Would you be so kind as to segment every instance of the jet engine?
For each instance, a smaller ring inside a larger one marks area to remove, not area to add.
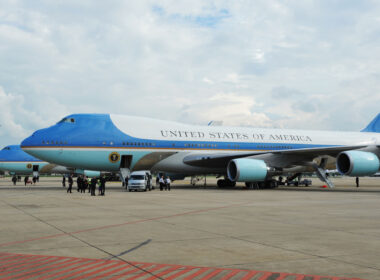
[[[341,174],[351,176],[367,176],[375,174],[379,170],[380,164],[379,158],[375,154],[370,152],[356,151],[344,151],[346,152],[341,152],[338,156],[336,161],[336,165],[337,169]]]
[[[85,175],[87,177],[91,177],[89,178],[96,177],[100,177],[101,173],[100,171],[85,170],[81,169],[76,169],[75,172],[79,174]]]
[[[230,161],[227,167],[227,171],[228,179],[234,182],[247,182],[264,181],[267,176],[268,170],[266,163],[262,160],[253,159],[245,158],[241,158],[239,159],[234,159]]]

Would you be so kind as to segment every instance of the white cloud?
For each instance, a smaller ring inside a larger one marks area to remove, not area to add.
[[[239,95],[232,93],[218,93],[208,98],[199,100],[185,106],[182,111],[182,120],[189,122],[196,122],[200,124],[206,124],[212,121],[222,121],[224,126],[247,126],[266,127],[271,126],[271,120],[263,113],[254,112],[255,107],[257,105],[253,97]]]
[[[2,88],[2,123],[8,123],[6,129],[2,126],[0,144],[5,145],[13,141],[19,142],[31,131],[54,123],[66,114],[76,112],[110,112],[141,115],[159,118],[197,123],[223,119],[225,125],[241,125],[329,129],[360,129],[378,112],[380,63],[379,41],[380,27],[380,4],[368,1],[333,2],[309,1],[286,3],[279,1],[158,1],[149,0],[120,2],[66,1],[58,4],[44,1],[9,1],[0,8],[0,84]],[[19,104],[11,110],[3,107],[6,101]],[[346,119],[355,114],[354,120]]]

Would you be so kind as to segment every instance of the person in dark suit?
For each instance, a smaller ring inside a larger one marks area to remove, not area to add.
[[[24,180],[25,186],[28,184],[29,180],[29,176],[25,176]]]
[[[73,181],[72,175],[70,175],[68,179],[68,182],[69,186],[67,190],[67,193],[72,193],[72,189]]]
[[[80,190],[82,193],[82,179],[81,175],[78,175],[77,180],[77,189],[78,193]]]
[[[359,177],[356,177],[355,183],[356,181],[356,186],[358,189],[359,185]]]
[[[97,180],[94,176],[91,180],[90,185],[91,196],[95,196],[95,192]]]
[[[105,186],[106,180],[104,176],[101,176],[99,180],[100,184],[100,195],[104,196],[105,194]]]
[[[13,175],[12,180],[13,184],[16,185],[17,179],[16,175]]]

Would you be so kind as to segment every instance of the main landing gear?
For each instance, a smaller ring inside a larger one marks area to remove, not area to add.
[[[232,182],[231,180],[227,179],[220,179],[217,181],[217,185],[219,188],[228,187],[235,187],[236,183],[237,182]]]
[[[279,185],[277,180],[266,180],[268,181],[258,182],[245,182],[246,187],[250,189],[274,189],[278,187],[278,185]]]
[[[265,180],[267,181],[259,182],[245,182],[246,187],[250,189],[274,189],[278,187],[279,186],[279,182],[276,180]],[[228,187],[234,187],[236,186],[236,182],[234,182],[228,179],[220,179],[217,181],[217,185],[219,188]]]

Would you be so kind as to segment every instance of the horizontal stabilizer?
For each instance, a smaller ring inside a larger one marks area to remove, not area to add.
[[[380,133],[380,112],[371,122],[367,127],[360,131],[365,132],[375,132]]]

